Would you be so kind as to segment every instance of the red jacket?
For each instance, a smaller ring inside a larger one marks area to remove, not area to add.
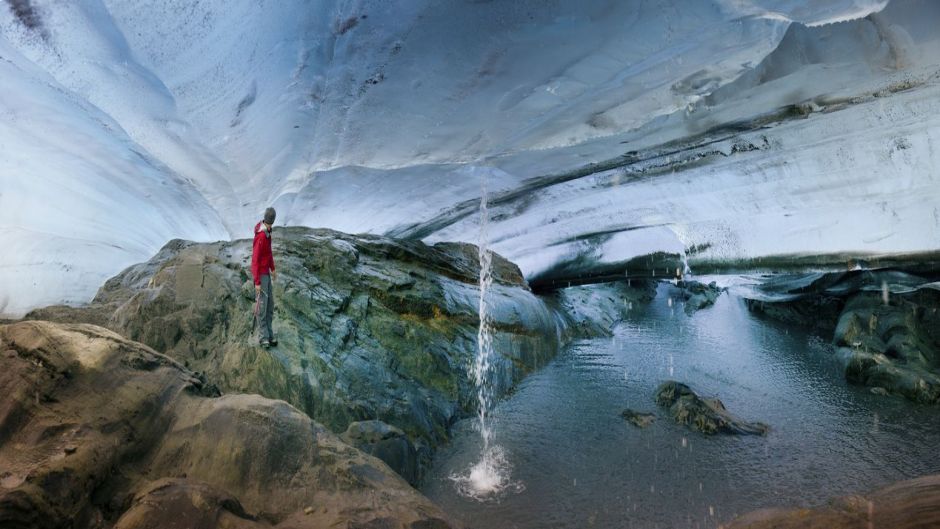
[[[275,266],[271,246],[271,236],[261,221],[254,227],[254,238],[252,255],[251,270],[255,285],[261,285],[261,275],[266,275],[275,270]]]

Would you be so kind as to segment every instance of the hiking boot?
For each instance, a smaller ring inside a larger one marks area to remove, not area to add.
[[[270,347],[271,345],[270,341],[265,339],[260,341],[260,345],[261,347],[266,349]]]
[[[271,347],[279,345],[278,344],[278,341],[276,337],[272,337],[269,342]]]

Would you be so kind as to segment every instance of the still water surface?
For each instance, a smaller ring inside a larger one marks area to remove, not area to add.
[[[452,444],[439,451],[422,491],[447,511],[474,528],[713,528],[743,512],[763,507],[820,505],[833,496],[861,492],[898,480],[940,471],[940,409],[889,397],[880,397],[846,383],[826,338],[751,315],[740,298],[722,294],[715,306],[686,316],[670,285],[663,285],[653,303],[636,308],[610,338],[575,342],[543,369],[525,379],[514,394],[498,404],[492,414],[495,442],[504,448],[513,467],[512,474],[525,488],[482,503],[459,495],[450,476],[464,471],[479,457],[480,439],[474,420],[457,424]],[[684,382],[704,396],[719,396],[730,412],[743,419],[766,422],[772,429],[767,437],[704,436],[672,422],[654,403],[655,387],[668,378]],[[657,422],[643,431],[619,417],[624,407],[658,414]]]

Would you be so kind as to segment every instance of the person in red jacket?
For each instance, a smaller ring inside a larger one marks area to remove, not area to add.
[[[254,282],[256,295],[255,316],[260,327],[260,345],[265,348],[277,345],[277,339],[273,336],[272,324],[274,305],[272,280],[276,280],[276,271],[272,251],[271,236],[276,214],[274,208],[268,207],[265,211],[263,220],[257,223],[254,229],[254,237],[251,266],[251,270]]]

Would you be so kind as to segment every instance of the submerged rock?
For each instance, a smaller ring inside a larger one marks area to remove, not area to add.
[[[287,401],[339,434],[353,422],[377,419],[399,428],[418,449],[419,467],[427,464],[432,449],[448,439],[448,425],[469,414],[477,403],[467,370],[476,351],[478,316],[478,268],[475,246],[448,242],[434,245],[369,235],[349,235],[329,230],[294,227],[274,230],[273,247],[279,276],[274,283],[275,311],[273,326],[280,345],[267,351],[258,347],[252,328],[254,293],[249,275],[251,240],[197,244],[178,240],[169,242],[151,261],[135,265],[105,283],[91,305],[82,308],[52,307],[32,312],[27,318],[96,323],[155,348],[214,381],[220,391],[254,393]],[[494,331],[493,388],[496,396],[506,392],[520,377],[551,359],[558,350],[563,319],[529,290],[517,266],[494,254],[491,311]]]
[[[641,428],[645,428],[649,426],[656,420],[655,414],[640,412],[630,409],[626,409],[620,414],[623,418],[635,426]]]
[[[709,435],[718,433],[729,434],[743,434],[764,435],[769,431],[769,427],[765,424],[757,422],[747,422],[739,419],[728,413],[722,402],[716,398],[703,398],[698,395],[687,385],[674,381],[667,381],[660,385],[655,394],[657,404],[666,408],[677,423],[684,424],[696,430]]]
[[[293,527],[291,520],[306,516],[306,527],[448,527],[447,516],[380,461],[353,448],[289,404],[255,395],[230,394],[216,398],[202,395],[203,382],[177,361],[97,326],[32,321],[0,326],[0,347],[14,350],[17,356],[5,360],[0,376],[0,466],[0,527],[108,527],[132,529],[181,526],[210,528]],[[309,505],[326,507],[307,516],[303,511]]]
[[[690,315],[699,310],[713,305],[724,290],[718,287],[715,282],[711,282],[707,285],[697,281],[679,281],[676,286],[680,289],[680,296],[685,302],[685,312]]]
[[[827,505],[814,508],[785,509],[779,508],[764,509],[743,515],[722,526],[726,529],[863,529],[867,528],[882,529],[922,529],[940,527],[940,474],[895,483],[863,496],[849,496],[832,500]]]

